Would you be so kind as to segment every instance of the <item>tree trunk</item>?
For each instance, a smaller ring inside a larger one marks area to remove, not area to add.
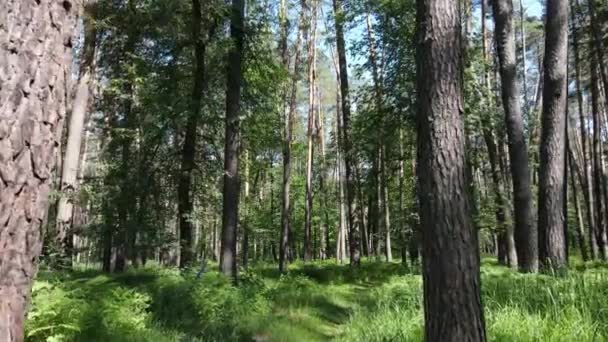
[[[403,265],[407,265],[407,243],[406,220],[406,214],[404,200],[404,194],[405,190],[404,186],[405,180],[405,168],[404,164],[405,158],[404,147],[403,128],[399,127],[399,184],[398,182],[399,190],[399,230],[401,237],[401,255],[402,259],[401,261]]]
[[[463,107],[462,53],[458,2],[447,0],[417,0],[417,50],[416,54],[417,76],[418,156],[417,172],[419,189],[422,240],[425,320],[425,341],[486,341],[485,326],[480,293],[480,265],[477,234],[471,221],[470,208],[466,182],[465,135],[461,118]]]
[[[0,220],[2,227],[0,238],[0,333],[0,340],[10,342],[24,340],[23,327],[32,284],[37,271],[37,260],[42,248],[42,231],[49,202],[48,197],[51,190],[56,149],[60,142],[56,140],[56,133],[62,126],[66,111],[70,67],[72,62],[72,36],[75,26],[78,2],[70,1],[54,1],[44,0],[29,2],[18,0],[7,0],[0,3],[0,104]]]
[[[603,35],[601,25],[597,17],[595,0],[588,0],[588,5],[591,25],[592,41],[593,41],[592,46],[593,53],[595,54],[597,59],[601,78],[604,90],[604,97],[608,102],[608,71],[605,65],[605,59],[603,41]]]
[[[604,183],[603,170],[603,164],[601,152],[601,126],[599,113],[601,109],[600,103],[599,78],[598,80],[597,60],[595,54],[591,54],[590,72],[591,76],[592,117],[593,125],[593,144],[592,148],[593,160],[593,194],[595,206],[596,222],[594,234],[598,249],[599,254],[604,261],[608,258],[608,248],[606,238],[606,222],[607,218],[604,210],[605,206],[603,194]]]
[[[80,72],[70,118],[66,149],[62,167],[60,190],[62,194],[57,207],[56,232],[56,243],[59,254],[59,262],[62,266],[71,268],[72,262],[72,243],[73,236],[72,227],[73,223],[74,201],[78,187],[77,181],[83,133],[90,102],[89,98],[93,87],[95,67],[96,30],[92,20],[94,2],[90,1],[86,7],[88,11],[84,18],[84,43],[81,53]]]
[[[351,143],[350,102],[346,55],[346,50],[343,25],[344,18],[343,7],[343,0],[333,0],[333,4],[335,15],[335,29],[339,63],[340,73],[340,81],[342,105],[343,146],[345,165],[345,175],[347,183],[346,192],[346,196],[348,203],[348,222],[349,228],[348,233],[350,257],[350,266],[358,266],[360,263],[359,228],[355,198],[356,196],[356,181],[354,175],[354,168],[356,167],[355,154]]]
[[[505,113],[505,122],[509,144],[508,144],[513,187],[515,226],[515,239],[520,270],[524,272],[536,272],[538,268],[537,232],[533,214],[533,206],[527,148],[525,138],[519,98],[519,87],[517,79],[516,52],[513,28],[513,6],[511,1],[499,0],[493,0],[493,11],[496,29],[495,35],[500,65],[502,100]]]
[[[523,6],[523,0],[519,0],[520,18],[521,47],[522,68],[523,72],[522,71],[523,92],[524,106],[526,113],[528,112],[529,104],[527,86],[527,59],[526,57],[527,53],[526,44],[525,19],[525,10]]]
[[[586,218],[590,233],[590,250],[591,258],[595,259],[598,253],[597,244],[593,235],[593,231],[595,231],[595,225],[593,205],[593,197],[592,170],[591,163],[589,159],[587,130],[588,122],[585,117],[583,106],[583,96],[581,80],[580,52],[578,42],[579,23],[580,15],[577,10],[578,2],[576,7],[572,1],[571,5],[572,37],[572,44],[574,57],[575,69],[576,92],[579,118],[579,123],[581,136],[582,156],[581,162],[583,166],[583,179],[581,184],[586,210]]]
[[[315,98],[316,70],[316,18],[317,10],[316,1],[313,1],[309,23],[310,27],[309,29],[310,35],[308,53],[308,69],[309,103],[308,119],[307,140],[306,180],[305,220],[304,239],[304,261],[310,261],[312,258],[312,220],[313,198],[313,186],[312,182],[313,176],[314,154],[314,145],[315,113]]]
[[[389,200],[388,185],[388,177],[386,169],[386,159],[384,147],[382,147],[380,156],[381,172],[382,189],[381,193],[382,195],[383,211],[383,222],[385,237],[385,255],[387,263],[392,261],[391,233],[391,226],[389,206],[390,206]]]
[[[290,222],[291,212],[290,194],[291,176],[291,149],[293,130],[293,125],[296,109],[296,101],[298,77],[300,71],[302,38],[304,27],[304,13],[305,5],[303,2],[299,20],[299,27],[297,39],[295,45],[295,51],[293,71],[290,90],[290,98],[285,112],[284,125],[283,160],[283,182],[281,224],[281,238],[279,246],[279,271],[282,273],[287,271],[287,263],[291,254],[289,249],[291,232]],[[281,1],[281,15],[282,37],[285,41],[281,43],[284,47],[283,56],[283,64],[288,69],[287,42],[287,21],[287,12],[286,3]]]
[[[328,258],[327,247],[329,242],[328,233],[330,223],[329,210],[330,205],[327,198],[327,190],[325,187],[325,180],[327,169],[325,154],[325,138],[324,134],[325,122],[321,101],[321,94],[318,85],[316,87],[317,115],[316,126],[316,134],[320,148],[319,151],[321,162],[321,169],[319,175],[319,190],[322,196],[322,204],[323,219],[321,220],[319,232],[319,252],[318,256],[322,261]]]
[[[193,261],[192,216],[193,203],[191,194],[192,180],[192,174],[195,164],[195,157],[197,134],[197,129],[201,108],[202,97],[206,82],[205,59],[205,53],[206,47],[201,34],[202,17],[200,0],[192,0],[192,39],[194,43],[195,55],[195,64],[194,81],[191,99],[191,106],[186,126],[185,138],[182,150],[182,155],[178,188],[178,209],[180,240],[180,267],[188,267]]]
[[[575,161],[571,149],[568,150],[569,164],[570,174],[570,178],[572,193],[572,199],[574,203],[575,208],[575,212],[577,220],[577,229],[579,246],[583,260],[584,261],[590,261],[585,240],[586,238],[584,224],[581,209],[580,203],[577,192],[575,178]]]
[[[236,280],[237,272],[237,237],[239,194],[239,155],[240,133],[239,124],[241,88],[243,72],[242,68],[244,39],[244,0],[232,0],[230,34],[234,44],[230,50],[228,57],[226,101],[225,136],[224,165],[223,202],[222,227],[222,240],[220,260],[220,268],[222,273]]]
[[[542,127],[540,150],[539,189],[539,257],[543,268],[559,269],[567,266],[565,227],[565,219],[563,210],[565,189],[564,181],[565,177],[566,118],[567,80],[568,10],[568,4],[566,0],[547,0],[547,13],[544,62],[544,99],[541,123]]]

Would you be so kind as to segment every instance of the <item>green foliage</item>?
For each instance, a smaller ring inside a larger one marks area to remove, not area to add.
[[[307,265],[295,263],[287,275],[279,275],[271,265],[261,265],[243,274],[236,286],[215,271],[206,272],[200,280],[190,271],[150,268],[117,276],[106,276],[90,271],[63,273],[43,273],[34,288],[32,308],[28,317],[26,332],[28,341],[228,341],[259,339],[271,341],[419,341],[423,338],[422,281],[416,270],[409,270],[397,263],[364,262],[359,270],[326,261]],[[482,290],[489,341],[601,341],[608,338],[608,321],[605,311],[608,306],[608,268],[602,264],[577,264],[569,274],[558,278],[541,275],[523,275],[499,266],[492,260],[486,260],[482,268]]]

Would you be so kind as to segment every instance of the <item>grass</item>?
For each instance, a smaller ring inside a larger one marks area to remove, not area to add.
[[[242,275],[236,288],[214,270],[197,279],[195,273],[155,267],[131,271],[120,275],[105,275],[96,271],[84,270],[67,273],[41,272],[33,290],[33,302],[26,325],[27,341],[291,341],[422,341],[422,282],[417,270],[409,270],[399,264],[369,261],[356,270],[330,262],[318,262],[310,265],[296,264],[291,266],[289,274],[280,276],[273,265],[259,265]],[[559,277],[519,274],[486,259],[482,267],[482,288],[489,341],[608,341],[608,269],[602,264],[575,264],[569,274]]]

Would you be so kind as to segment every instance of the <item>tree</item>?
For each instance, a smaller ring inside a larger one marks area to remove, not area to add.
[[[543,108],[541,122],[542,128],[540,148],[539,191],[539,252],[540,262],[543,268],[550,268],[559,269],[567,266],[565,226],[565,219],[563,210],[565,198],[566,136],[567,70],[568,25],[568,2],[564,0],[548,0],[545,43]]]
[[[309,107],[307,125],[307,145],[306,168],[306,190],[305,213],[304,242],[304,260],[309,261],[313,258],[312,247],[312,220],[313,198],[313,186],[312,182],[313,178],[314,148],[315,112],[316,61],[317,53],[316,41],[317,29],[316,25],[317,17],[317,2],[313,0],[309,21],[308,74],[308,105]]]
[[[223,203],[222,224],[222,240],[220,260],[220,270],[226,275],[235,279],[237,275],[237,237],[239,192],[239,173],[240,117],[240,109],[241,91],[243,72],[242,68],[244,40],[244,0],[232,0],[230,34],[233,44],[228,55],[226,94],[225,139],[224,164]]]
[[[72,228],[74,208],[74,199],[78,188],[77,179],[79,168],[83,133],[90,106],[90,97],[94,83],[95,65],[95,52],[97,36],[97,32],[94,21],[96,1],[89,1],[85,6],[84,27],[84,44],[81,52],[79,77],[76,87],[76,93],[72,105],[73,109],[70,118],[66,148],[61,170],[61,181],[60,188],[62,195],[57,205],[56,234],[55,238],[59,254],[59,263],[70,268],[72,261],[72,255],[71,250],[73,242],[73,235]]]
[[[530,184],[530,175],[528,163],[528,155],[521,112],[519,87],[517,77],[515,40],[513,25],[513,5],[511,0],[493,0],[493,10],[495,25],[495,34],[500,65],[502,99],[505,115],[506,129],[509,141],[508,145],[513,186],[514,211],[515,223],[515,240],[520,270],[527,272],[535,272],[538,268],[537,232],[533,214],[532,192]]]
[[[463,107],[462,72],[462,55],[459,10],[459,3],[448,0],[417,0],[417,28],[416,77],[418,134],[418,158],[417,172],[419,187],[421,230],[422,236],[425,327],[425,341],[485,341],[485,326],[480,294],[480,283],[478,237],[470,218],[470,201],[466,185],[465,136],[461,113]]]
[[[180,267],[188,266],[193,260],[192,221],[192,213],[193,205],[191,195],[192,172],[194,167],[194,161],[197,136],[197,128],[200,114],[201,102],[206,81],[205,68],[205,53],[206,47],[201,32],[202,20],[200,0],[192,0],[192,32],[191,36],[194,44],[195,56],[196,64],[194,74],[194,81],[191,100],[191,109],[187,121],[185,132],[185,137],[183,145],[180,176],[177,190],[178,194],[178,208],[180,243]]]
[[[24,321],[32,283],[37,271],[37,260],[42,248],[41,228],[46,219],[57,145],[56,135],[61,129],[66,112],[65,97],[72,57],[72,36],[78,11],[77,3],[70,1],[54,1],[44,0],[29,2],[18,0],[7,0],[0,4],[0,64],[0,75],[0,119],[0,214],[2,225],[0,257],[0,335],[5,342],[22,341]]]
[[[346,189],[348,228],[348,238],[350,257],[350,266],[357,266],[360,264],[359,233],[356,204],[356,180],[354,176],[354,170],[356,166],[355,158],[351,140],[351,122],[350,103],[345,41],[343,24],[344,18],[344,12],[342,0],[333,0],[333,4],[335,17],[335,30],[339,67],[342,120],[342,138],[345,166]]]
[[[287,100],[287,104],[285,110],[284,124],[283,161],[283,190],[281,220],[281,239],[279,245],[279,271],[284,273],[287,269],[287,263],[290,254],[289,247],[291,231],[291,200],[290,196],[291,182],[291,146],[293,138],[293,124],[296,111],[296,99],[299,74],[301,66],[301,54],[302,36],[304,33],[304,25],[306,2],[302,0],[302,8],[300,14],[298,33],[297,39],[295,45],[295,51],[293,73],[291,76],[291,86],[285,92]],[[281,26],[281,50],[283,66],[288,70],[287,39],[287,10],[285,1],[281,1],[281,8],[280,16]]]

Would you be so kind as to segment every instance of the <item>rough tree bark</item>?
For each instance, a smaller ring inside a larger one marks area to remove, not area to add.
[[[566,237],[564,233],[565,219],[563,210],[565,198],[565,178],[566,136],[567,70],[568,27],[568,0],[547,0],[547,11],[544,62],[544,98],[541,122],[540,164],[539,171],[539,209],[538,213],[539,251],[540,262],[543,268],[559,269],[567,266]]]
[[[342,104],[343,148],[345,164],[345,175],[347,184],[346,189],[346,195],[348,206],[348,234],[350,257],[350,266],[358,266],[360,263],[359,228],[356,205],[356,180],[354,176],[354,169],[356,166],[355,157],[351,142],[351,125],[350,100],[347,67],[346,52],[343,23],[344,19],[343,6],[343,0],[333,0],[333,4],[335,16],[335,30],[340,73],[340,83]]]
[[[417,169],[422,239],[425,322],[425,341],[486,341],[485,326],[480,293],[480,265],[477,232],[472,224],[466,180],[465,135],[461,117],[463,110],[461,29],[458,2],[447,0],[417,0],[417,50],[416,54],[417,78],[418,165]]]
[[[77,2],[45,0],[33,1],[8,0],[0,2],[0,227],[0,341],[17,342],[24,340],[23,327],[32,284],[37,271],[37,260],[42,248],[42,230],[49,202],[48,196],[52,185],[52,173],[56,162],[55,151],[60,142],[56,140],[56,133],[62,126],[66,111],[69,78],[72,59],[72,40],[78,9]]]
[[[76,93],[73,101],[69,124],[67,144],[61,170],[61,177],[60,190],[62,194],[57,206],[56,231],[55,240],[58,250],[62,266],[71,267],[73,239],[72,226],[73,222],[74,200],[78,186],[77,180],[82,142],[82,138],[90,102],[90,96],[93,87],[95,68],[95,53],[97,32],[94,21],[95,11],[94,13],[95,0],[89,0],[85,6],[84,21],[84,44],[81,52],[79,76],[76,88]]]
[[[237,238],[239,191],[239,177],[240,111],[240,101],[243,72],[242,68],[244,40],[244,0],[233,0],[231,8],[230,36],[233,44],[228,55],[226,102],[225,133],[224,168],[223,201],[222,228],[222,240],[220,260],[220,268],[223,274],[236,280],[237,272]]]
[[[524,133],[524,127],[521,112],[519,87],[517,79],[517,73],[515,40],[513,26],[513,5],[511,0],[492,0],[492,6],[496,30],[495,36],[500,64],[501,88],[502,101],[505,113],[505,120],[507,133],[511,172],[512,176],[515,224],[514,234],[520,270],[526,272],[536,272],[538,268],[537,228],[534,221],[532,195],[527,148]]]

